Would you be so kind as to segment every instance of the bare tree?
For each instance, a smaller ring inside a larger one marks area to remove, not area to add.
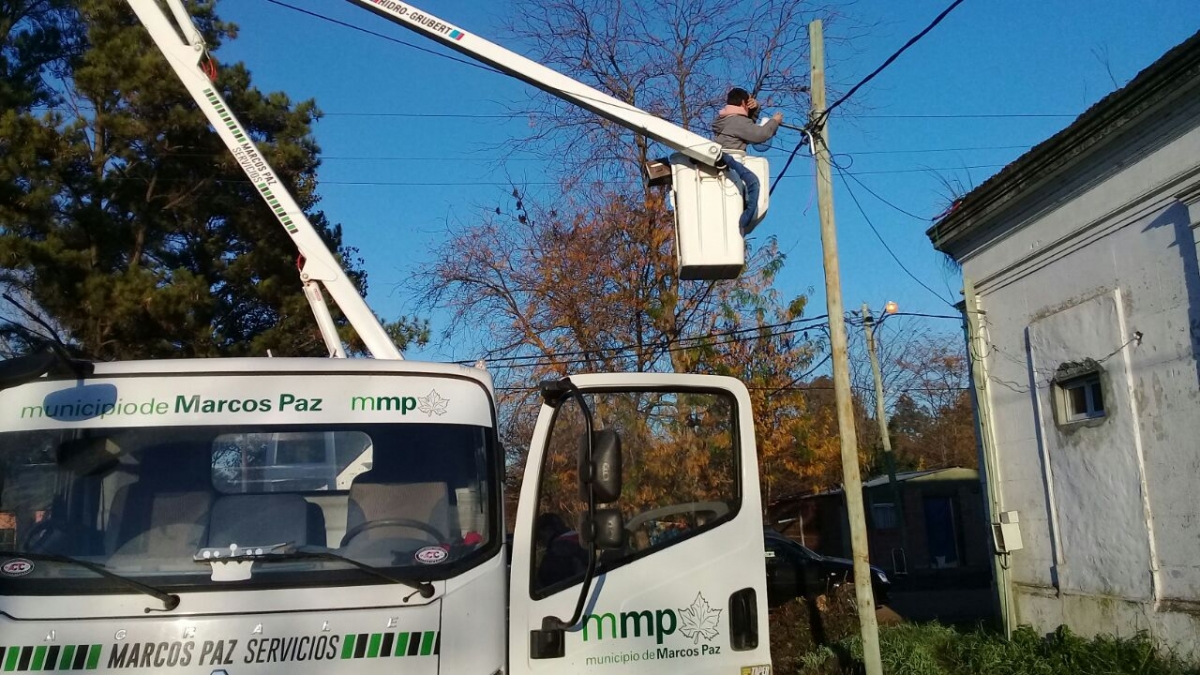
[[[763,0],[753,3],[724,0],[516,0],[507,27],[510,33],[533,48],[531,57],[548,66],[568,74],[616,98],[704,135],[730,86],[741,86],[757,94],[768,108],[781,109],[795,121],[808,106],[808,21],[819,17],[828,22],[840,20],[842,15],[830,6],[785,0]],[[531,119],[532,135],[512,142],[518,148],[540,152],[564,163],[567,178],[578,180],[628,181],[639,173],[644,162],[665,152],[644,138],[608,121],[544,94],[536,99]]]
[[[892,432],[892,442],[902,464],[915,468],[928,468],[952,466],[975,466],[975,431],[970,398],[968,374],[969,365],[961,333],[936,329],[919,319],[898,316],[885,318],[877,327],[876,336],[885,400]],[[852,381],[856,394],[862,397],[873,418],[875,409],[874,381],[862,330],[852,330]],[[868,444],[877,446],[880,441],[876,423],[872,422],[861,435]]]
[[[479,335],[483,353],[499,383],[506,436],[524,439],[537,398],[531,383],[548,376],[599,370],[723,372],[753,383],[762,454],[773,459],[773,485],[818,484],[813,462],[836,461],[836,450],[809,420],[799,383],[819,351],[815,342],[787,327],[802,316],[805,298],[780,298],[772,283],[784,261],[773,238],[749,242],[747,269],[740,279],[715,283],[680,280],[676,275],[674,232],[665,194],[640,182],[642,164],[668,152],[633,132],[545,94],[533,100],[529,136],[509,141],[508,147],[553,158],[564,188],[562,197],[534,202],[516,185],[509,203],[480,210],[478,219],[456,229],[421,276],[426,305],[448,308],[454,316],[448,332],[466,328]],[[799,124],[799,111],[807,109],[808,60],[807,25],[812,18],[838,19],[827,6],[784,0],[742,3],[725,0],[515,0],[508,28],[531,58],[624,101],[704,135],[732,85],[753,90],[768,108],[781,109]],[[509,458],[510,468],[523,462],[520,452]],[[806,446],[807,457],[796,453],[797,442]]]

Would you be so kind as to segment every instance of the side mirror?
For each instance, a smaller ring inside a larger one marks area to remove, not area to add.
[[[581,518],[579,530],[580,536],[584,544],[590,544],[594,543],[597,549],[604,550],[620,549],[624,547],[626,533],[622,516],[619,509],[598,509],[592,514],[585,513]]]
[[[579,451],[579,474],[581,499],[587,501],[589,485],[593,491],[596,503],[610,503],[618,500],[622,489],[622,460],[619,434],[615,431],[607,429],[593,433],[591,462],[588,461],[588,450],[587,435],[582,436]]]

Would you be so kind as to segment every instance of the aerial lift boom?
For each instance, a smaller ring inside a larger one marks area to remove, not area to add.
[[[350,1],[400,25],[433,39],[452,49],[644,136],[651,138],[705,165],[718,167],[723,150],[716,142],[660,118],[536,62],[421,11],[410,5],[390,0],[350,0]]]
[[[744,268],[744,239],[737,222],[743,211],[742,198],[735,185],[725,176],[722,148],[718,143],[647,112],[409,5],[395,0],[348,0],[353,3],[467,56],[532,85],[552,95],[597,114],[634,132],[656,140],[676,152],[667,159],[670,169],[668,176],[651,180],[652,184],[671,184],[676,231],[677,266],[680,277],[686,279],[735,279]],[[765,185],[769,183],[767,161],[760,157],[746,157],[742,161]],[[769,204],[769,190],[760,190],[757,213],[750,226],[756,225],[766,214]],[[647,175],[652,177],[654,169],[647,167]]]
[[[174,18],[174,26],[156,0],[127,0],[130,5],[174,70],[277,219],[295,243],[300,253],[298,265],[305,292],[331,356],[345,357],[345,351],[321,291],[322,286],[327,290],[375,358],[402,359],[401,353],[338,262],[224,100],[203,67],[208,58],[203,38],[180,0],[165,0]]]

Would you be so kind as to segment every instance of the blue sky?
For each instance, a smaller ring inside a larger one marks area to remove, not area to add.
[[[830,146],[869,189],[917,219],[882,202],[857,183],[834,182],[845,307],[897,301],[902,311],[947,314],[962,282],[923,236],[932,218],[946,206],[952,184],[968,190],[1070,122],[1078,114],[1200,28],[1196,0],[1160,0],[1131,3],[1106,0],[995,1],[967,0],[938,27],[859,93],[831,120]],[[417,310],[409,281],[447,233],[466,226],[481,210],[504,204],[510,179],[537,185],[550,168],[537,159],[502,155],[494,146],[525,133],[526,120],[497,117],[531,99],[534,90],[514,80],[306,16],[264,0],[221,2],[220,15],[240,25],[240,37],[220,50],[220,59],[245,61],[261,89],[286,91],[293,99],[315,98],[326,115],[314,129],[325,159],[320,173],[322,206],[331,221],[343,223],[347,242],[361,249],[370,278],[369,304],[387,318]],[[811,314],[824,314],[823,271],[811,164],[798,158],[772,199],[771,212],[754,235],[776,237],[789,258],[777,285],[786,296],[811,290]],[[844,9],[870,30],[850,46],[828,45],[830,87],[841,92],[867,74],[946,6],[948,0],[858,0]],[[507,1],[444,0],[419,4],[419,8],[497,42]],[[432,42],[347,3],[334,0],[286,0],[291,4],[449,55]],[[476,358],[473,342],[464,338],[409,352],[408,357],[435,360]],[[912,279],[883,248],[850,196],[852,192],[897,258],[931,291]],[[769,158],[795,142],[795,134],[783,132]],[[802,121],[807,111],[784,110],[790,122]],[[430,314],[436,334],[445,326],[442,315]],[[520,53],[522,44],[504,43]]]

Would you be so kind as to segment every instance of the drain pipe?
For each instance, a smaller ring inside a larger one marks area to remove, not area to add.
[[[999,518],[1004,509],[1000,483],[999,466],[993,429],[993,418],[988,381],[986,358],[987,350],[980,319],[983,314],[972,280],[964,275],[964,300],[960,308],[964,318],[964,329],[970,366],[971,389],[974,406],[979,457],[982,477],[987,496],[986,504],[989,526],[992,531],[993,566],[998,614],[1006,636],[1010,637],[1016,621],[1011,574],[1007,564],[1008,554],[997,551],[994,532],[999,526]]]

